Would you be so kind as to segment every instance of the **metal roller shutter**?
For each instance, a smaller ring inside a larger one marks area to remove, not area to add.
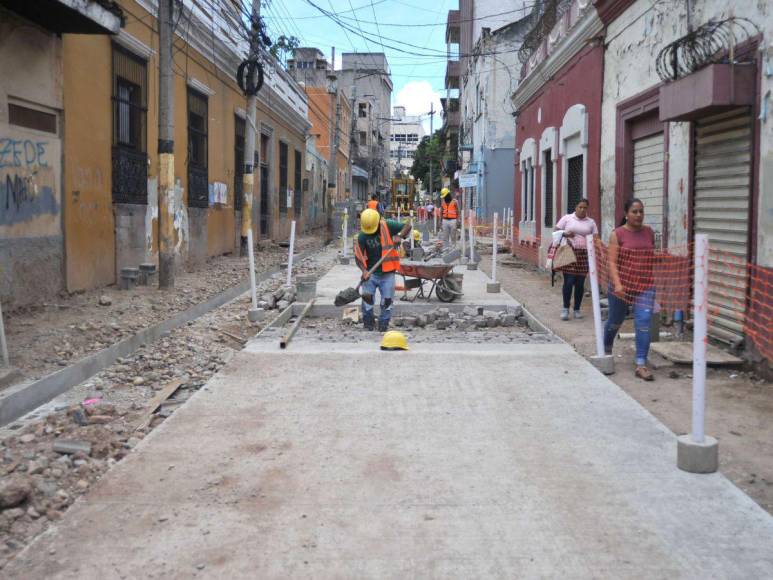
[[[707,234],[710,240],[709,277],[709,335],[730,344],[739,344],[742,340],[747,303],[749,247],[748,243],[753,133],[753,122],[749,108],[740,108],[732,111],[702,119],[695,123],[695,174],[693,213],[694,232]]]
[[[656,247],[662,247],[663,222],[663,205],[664,157],[664,136],[662,132],[654,135],[636,140],[633,144],[634,153],[633,166],[633,193],[634,197],[641,199],[645,208],[645,224],[649,225],[655,232]]]

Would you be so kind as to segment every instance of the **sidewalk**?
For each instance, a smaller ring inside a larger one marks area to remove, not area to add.
[[[361,341],[330,344],[301,340],[282,352],[275,341],[254,340],[186,404],[146,437],[46,534],[41,536],[2,571],[9,578],[361,578],[686,577],[759,578],[773,570],[773,518],[720,474],[690,475],[675,468],[675,436],[565,344],[414,344],[409,352],[386,353],[378,350],[378,332]]]
[[[773,514],[773,389],[769,383],[737,370],[708,368],[707,377],[707,432],[720,441],[720,470],[731,480],[769,512]],[[500,262],[520,262],[516,258],[501,253],[498,258],[497,273],[503,289],[511,294],[542,322],[586,358],[596,353],[590,297],[585,298],[582,308],[584,320],[560,321],[562,277],[557,273],[555,287],[550,287],[550,274],[536,271],[533,265],[522,262],[517,267]],[[633,377],[634,355],[634,341],[618,339],[615,344],[616,374],[608,377],[678,435],[688,432],[691,424],[692,368],[683,365],[653,371],[657,380],[649,384]],[[481,263],[481,269],[490,274],[490,250]],[[632,328],[624,327],[623,332],[632,332]]]

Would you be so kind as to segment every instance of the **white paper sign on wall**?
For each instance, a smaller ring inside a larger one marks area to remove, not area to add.
[[[478,175],[475,173],[467,173],[465,174],[461,174],[459,178],[459,183],[460,187],[476,187],[478,184]]]

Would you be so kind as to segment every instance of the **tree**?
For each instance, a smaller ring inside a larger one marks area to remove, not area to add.
[[[269,51],[272,55],[284,65],[286,65],[287,56],[292,53],[292,51],[300,46],[300,41],[297,37],[281,35],[273,43]]]
[[[445,147],[441,137],[442,130],[437,130],[431,137],[425,136],[419,144],[414,154],[414,161],[412,166],[411,173],[415,179],[421,180],[426,186],[428,192],[438,191],[441,187],[442,181],[442,163]],[[432,178],[433,182],[431,185],[429,179],[430,169],[430,163],[432,163]]]

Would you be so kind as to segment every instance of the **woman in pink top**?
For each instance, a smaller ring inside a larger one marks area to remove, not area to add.
[[[574,319],[582,318],[580,310],[584,292],[585,279],[588,273],[588,267],[586,241],[586,236],[591,234],[598,235],[598,229],[594,220],[587,215],[589,203],[587,199],[581,199],[576,205],[574,213],[563,216],[555,226],[555,230],[563,230],[574,250],[577,260],[576,262],[560,269],[563,275],[563,307],[561,313],[561,320],[568,320],[572,294],[574,294]]]

